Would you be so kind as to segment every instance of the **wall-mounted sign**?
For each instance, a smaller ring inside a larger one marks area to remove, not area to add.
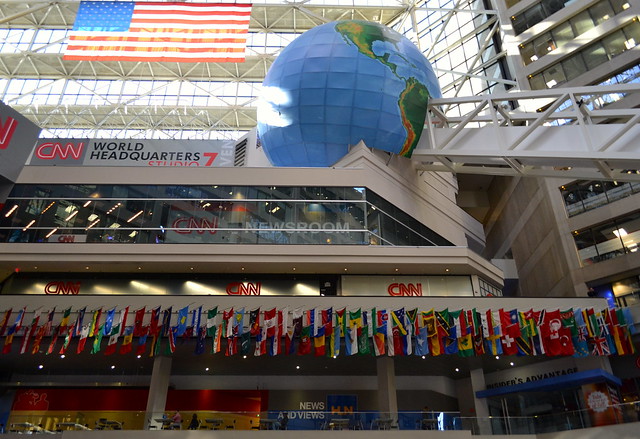
[[[319,280],[315,279],[305,280],[273,279],[235,280],[231,279],[209,280],[201,280],[121,279],[65,279],[47,280],[16,278],[9,281],[2,291],[3,294],[69,295],[120,295],[124,294],[165,295],[213,295],[236,296],[272,296],[276,295],[311,296],[319,296]]]
[[[230,167],[234,165],[235,141],[231,140],[158,140],[84,139],[42,139],[37,142],[30,159],[27,165],[34,166],[121,166],[144,167]]]
[[[445,296],[474,296],[470,276],[342,276],[342,296],[379,296],[402,297]]]
[[[38,138],[40,131],[39,127],[10,107],[0,101],[0,176],[10,181],[14,182],[18,176],[24,165],[34,144]],[[0,202],[4,202],[1,198]]]

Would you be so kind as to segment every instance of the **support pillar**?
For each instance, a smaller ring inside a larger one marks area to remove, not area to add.
[[[395,372],[395,366],[393,357],[382,356],[377,359],[378,400],[378,407],[381,418],[389,417],[392,421],[392,425],[397,425],[398,417],[397,392]]]
[[[145,429],[149,429],[151,426],[160,427],[155,419],[161,418],[165,412],[165,409],[171,373],[172,358],[165,356],[156,356],[154,360],[146,409],[145,422]]]
[[[492,430],[490,424],[488,403],[486,398],[478,398],[475,392],[486,389],[484,373],[483,369],[479,368],[480,369],[471,369],[470,372],[471,384],[474,401],[474,406],[479,430],[477,434],[486,435],[490,435]]]

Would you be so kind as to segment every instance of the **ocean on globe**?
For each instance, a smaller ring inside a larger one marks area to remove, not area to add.
[[[274,166],[317,167],[331,166],[347,154],[349,146],[363,141],[367,146],[403,156],[410,157],[422,133],[429,97],[441,97],[437,79],[428,61],[412,42],[394,30],[377,23],[355,20],[328,23],[309,30],[289,44],[276,59],[265,78],[258,108],[258,134],[266,155]]]

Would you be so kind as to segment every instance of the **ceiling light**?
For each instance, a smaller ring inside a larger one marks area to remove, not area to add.
[[[41,364],[38,366],[38,369],[43,369],[44,366]]]
[[[501,358],[498,356],[494,357],[498,360]]]
[[[68,217],[64,220],[68,222],[69,221],[74,217],[77,215],[78,211],[77,210],[75,211],[68,216]]]
[[[296,365],[296,369],[299,370],[300,368],[299,364],[297,367]]]
[[[139,212],[134,215],[129,219],[126,221],[129,223],[136,219],[139,216],[145,211],[141,210]]]
[[[628,235],[627,231],[623,228],[619,228],[615,230],[614,229],[612,233],[618,238],[619,238],[623,236],[627,236]]]
[[[426,360],[426,356],[423,355],[421,358],[424,360],[425,358]]]
[[[61,357],[59,358],[64,359],[65,357],[65,355],[63,354],[59,356]]]
[[[112,370],[115,369],[115,365],[112,365],[111,368]]]
[[[23,228],[22,230],[25,231],[31,227],[35,222],[37,220],[33,219],[35,220],[31,220],[28,225]]]
[[[137,358],[140,359],[141,357],[141,355],[137,355]]]
[[[18,207],[18,205],[14,205],[5,215],[5,217],[9,217]]]
[[[48,234],[44,237],[48,239],[51,236],[58,230],[58,228],[54,228],[53,230],[48,233]]]
[[[514,366],[514,362],[510,362],[510,365],[513,366]]]
[[[209,371],[209,367],[207,367],[206,366],[205,371]]]
[[[455,371],[458,372],[459,372],[459,368],[455,368]]]
[[[90,200],[86,202],[85,202],[83,206],[85,208],[89,206],[89,205],[92,201]]]

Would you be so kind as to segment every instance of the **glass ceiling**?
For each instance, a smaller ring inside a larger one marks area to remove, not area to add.
[[[428,0],[411,3],[394,1],[342,0],[311,0],[296,3],[254,1],[247,49],[247,61],[241,64],[190,64],[160,63],[144,66],[149,63],[62,61],[62,56],[79,2],[60,1],[58,5],[37,1],[26,2],[7,1],[0,6],[0,51],[0,99],[33,120],[43,128],[42,137],[56,137],[198,139],[238,138],[255,126],[256,99],[261,89],[261,83],[270,65],[281,50],[303,32],[317,25],[340,18],[366,19],[383,23],[402,33],[415,43],[433,65],[445,97],[479,95],[515,85],[505,78],[503,53],[498,49],[499,26],[496,11],[486,9],[483,1]],[[36,12],[28,13],[25,6]]]

